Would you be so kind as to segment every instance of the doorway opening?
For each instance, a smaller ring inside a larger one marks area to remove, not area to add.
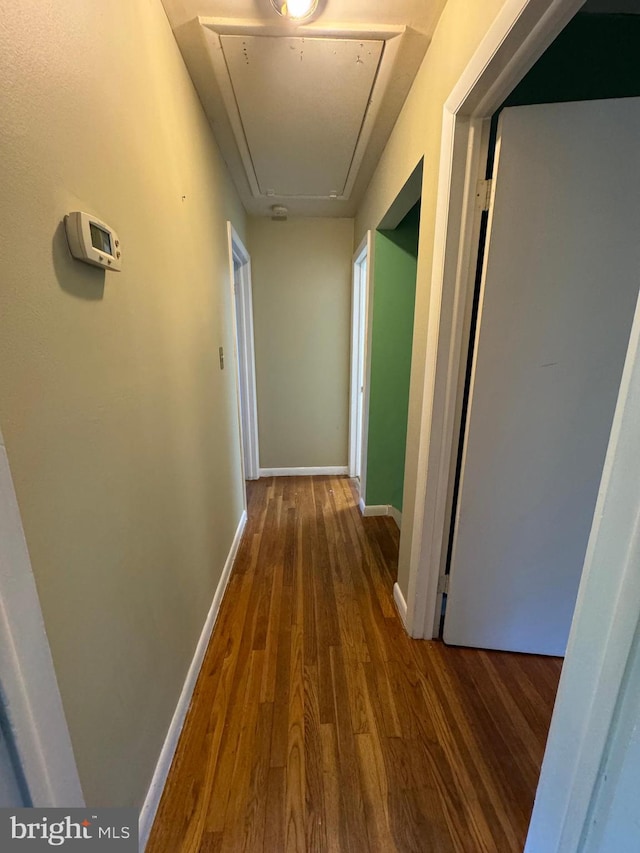
[[[490,41],[500,29],[499,25],[486,39],[486,64],[483,68],[480,61],[472,63],[447,102],[443,132],[443,159],[440,189],[441,204],[437,213],[436,247],[430,305],[430,310],[434,311],[433,338],[427,349],[427,377],[425,381],[426,402],[423,409],[427,414],[423,417],[424,453],[425,464],[418,477],[424,477],[424,501],[420,497],[420,512],[425,511],[418,535],[421,543],[413,552],[408,592],[406,625],[412,636],[423,637],[437,636],[440,623],[439,595],[446,594],[446,584],[440,584],[438,576],[443,574],[443,565],[455,557],[455,542],[452,550],[446,547],[451,532],[445,498],[453,505],[452,496],[456,483],[451,473],[462,470],[461,490],[464,490],[465,465],[470,456],[469,447],[473,421],[462,417],[464,395],[459,392],[466,384],[469,389],[467,400],[474,410],[474,393],[481,353],[476,345],[472,356],[473,370],[470,382],[466,382],[467,374],[465,343],[465,326],[467,345],[471,336],[469,331],[472,324],[474,283],[477,279],[477,258],[478,236],[481,230],[481,210],[477,200],[485,194],[486,189],[476,183],[479,177],[484,183],[483,173],[487,161],[489,133],[492,113],[505,101],[505,97],[510,90],[513,98],[522,87],[513,88],[519,79],[530,83],[535,77],[521,74],[528,68],[526,55],[529,50],[529,62],[541,53],[531,46],[546,39],[547,46],[555,35],[561,34],[530,72],[537,77],[536,84],[558,80],[567,83],[567,75],[553,63],[544,70],[544,65],[552,60],[558,62],[560,48],[574,40],[580,28],[582,37],[591,28],[592,43],[581,52],[574,42],[563,62],[578,66],[569,77],[574,85],[578,80],[583,88],[590,78],[598,78],[600,88],[578,94],[575,90],[568,94],[565,88],[558,97],[543,96],[540,102],[545,105],[540,114],[554,103],[565,106],[564,100],[579,101],[637,96],[640,92],[628,89],[637,89],[637,76],[633,72],[633,55],[637,55],[637,49],[627,52],[626,47],[629,42],[636,46],[638,39],[629,37],[639,23],[638,18],[614,16],[606,21],[600,16],[591,18],[588,14],[577,16],[566,26],[580,4],[561,1],[548,10],[548,14],[542,14],[542,22],[530,37],[520,38],[518,50],[511,63],[504,63],[505,71],[492,69],[487,73],[492,64],[489,54]],[[603,643],[588,665],[582,660],[578,674],[573,660],[576,650],[573,646],[566,663],[572,682],[573,692],[563,692],[564,674],[560,689],[561,700],[557,703],[550,739],[553,749],[548,749],[534,812],[527,850],[554,849],[578,849],[577,842],[586,825],[585,820],[597,777],[602,744],[580,736],[566,748],[561,744],[560,730],[566,744],[574,733],[568,722],[571,716],[580,718],[585,731],[593,727],[591,717],[599,723],[603,712],[605,692],[597,696],[599,707],[590,714],[591,701],[598,691],[611,691],[615,698],[615,688],[610,680],[606,681],[602,664],[605,653]],[[581,172],[587,184],[593,176],[581,160],[575,147],[566,142],[563,150],[565,171]],[[568,451],[558,457],[563,465],[582,442],[582,423],[591,423],[591,414],[575,424],[574,441]],[[482,343],[483,324],[488,314],[484,315],[486,290],[480,289],[478,303],[478,331],[473,337],[474,344]],[[504,499],[501,482],[492,486],[493,480],[485,477],[488,488],[479,495],[489,505],[493,505],[496,495]],[[606,74],[608,91],[602,92],[603,75],[601,68],[615,68],[622,76],[623,86],[616,91],[610,87],[612,75]],[[584,595],[579,601],[574,620],[574,638],[576,623],[584,629],[586,611],[594,608]],[[492,339],[508,338],[512,327],[504,315],[502,324],[494,325]],[[531,221],[531,228],[537,232],[554,228],[549,218],[543,217]],[[601,159],[610,160],[615,146],[601,141]],[[540,370],[550,370],[559,366],[563,359],[550,359],[537,365]],[[619,284],[618,266],[611,264],[609,272],[615,275],[604,275],[605,280]],[[625,34],[608,42],[610,27],[623,26]],[[499,179],[501,168],[507,161],[504,148],[499,150],[496,171]],[[457,464],[461,450],[454,437],[460,435],[463,421],[465,425],[461,464]],[[468,518],[462,519],[459,503],[457,513],[458,531],[453,533],[453,537],[460,535],[460,529],[468,523]],[[610,578],[614,585],[623,584],[623,567],[615,568],[615,578]],[[599,379],[599,373],[592,367],[589,378],[585,383],[585,399],[589,396],[588,381]],[[575,701],[582,694],[587,681],[591,688],[588,702]],[[618,387],[613,387],[613,401],[608,414],[610,428]],[[590,517],[581,544],[584,556],[591,521]],[[604,448],[600,452],[598,479],[602,466],[608,436],[605,431]],[[598,309],[603,320],[608,322],[610,305]],[[594,613],[590,612],[591,623],[587,633],[599,630],[595,623]],[[608,204],[619,193],[617,189],[604,196]],[[583,128],[582,137],[595,137],[588,126]],[[576,236],[580,230],[581,216],[572,218],[576,225]],[[476,449],[476,457],[484,464],[488,459]],[[542,466],[536,468],[534,460],[533,481],[541,472]],[[604,717],[611,719],[612,707],[604,708]],[[504,128],[509,126],[505,117],[500,144],[506,139]],[[602,240],[606,233],[604,225],[595,239]],[[570,495],[565,505],[568,514],[573,503]],[[566,359],[574,350],[569,347],[561,353]],[[575,303],[577,311],[584,311],[584,301]],[[477,83],[486,72],[488,80],[483,86]],[[502,360],[507,365],[512,363],[508,352]],[[551,309],[548,318],[552,325],[556,314]],[[565,844],[566,839],[576,837],[576,844]],[[487,230],[491,230],[491,214],[488,214]],[[518,270],[512,270],[511,281],[519,275]],[[596,523],[591,534],[592,538],[599,531]],[[535,5],[532,1],[529,5],[531,13],[535,13]],[[487,260],[481,264],[485,278]],[[628,327],[622,343],[626,349]],[[619,384],[622,365],[617,364]],[[622,237],[621,244],[634,243]],[[611,139],[617,136],[617,131],[611,130]],[[589,210],[590,204],[585,202],[582,208]],[[562,523],[563,514],[556,519],[558,524]],[[600,161],[594,173],[600,174]],[[477,596],[473,602],[473,609],[477,607]],[[611,621],[611,631],[618,630]],[[594,656],[594,647],[592,643],[590,654]],[[485,537],[495,542],[496,536]],[[556,716],[562,720],[562,725],[555,720]],[[580,776],[580,785],[573,784]],[[533,101],[523,99],[522,105]],[[576,519],[567,516],[571,524]],[[588,3],[589,7],[603,4]],[[516,106],[507,100],[507,106]],[[560,335],[560,344],[566,343]],[[565,784],[558,783],[561,776]],[[589,453],[592,462],[595,454]],[[609,382],[609,389],[616,384]],[[621,361],[626,356],[623,350]],[[590,489],[594,479],[592,475]]]
[[[602,172],[596,138],[627,132],[606,101],[640,92],[632,71],[640,19],[621,15],[577,14],[482,129],[487,138],[486,171],[478,185],[479,247],[469,307],[468,356],[461,366],[458,443],[450,498],[451,502],[445,573],[443,600],[440,610],[440,632],[447,637],[446,600],[473,563],[473,577],[482,575],[485,589],[501,563],[507,576],[495,589],[512,586],[519,596],[535,573],[536,579],[524,606],[497,591],[494,601],[502,614],[490,630],[484,630],[482,612],[468,576],[463,588],[476,602],[477,632],[457,624],[449,606],[449,642],[559,655],[564,654],[625,356],[636,293],[633,279],[612,289],[606,283],[606,270],[595,270],[608,251],[611,270],[622,256],[606,237],[602,219],[619,232],[628,218],[622,212],[616,229],[614,211],[605,214],[606,193],[594,185],[589,199],[581,190],[584,172]],[[568,194],[575,200],[575,214],[563,239],[560,234],[569,216],[558,211]],[[536,136],[525,169],[513,171],[514,157]],[[527,190],[522,174],[536,169],[534,151],[539,155],[538,177]],[[576,127],[581,117],[595,138],[585,145]],[[601,423],[583,399],[586,392],[593,400],[598,394]],[[546,173],[557,171],[550,184],[562,190],[553,202],[553,186],[542,189]],[[580,274],[576,268],[596,242],[599,248]],[[518,408],[519,440],[512,435],[510,415]],[[543,564],[557,565],[542,592]],[[482,492],[486,517],[473,531]],[[600,337],[610,335],[602,353],[590,360]],[[482,571],[483,542],[491,542],[486,573]],[[542,377],[530,374],[534,359],[547,368]],[[568,102],[588,102],[567,118]],[[494,454],[491,487],[487,479],[486,460]],[[508,568],[514,560],[523,568],[517,580]],[[520,274],[516,277],[503,266],[516,264],[520,257]],[[526,246],[518,247],[516,234],[527,230]],[[540,596],[541,612],[533,618],[536,596]],[[567,151],[576,159],[572,170],[567,168]],[[521,209],[525,219],[508,229]],[[593,222],[580,210],[594,207]],[[555,236],[537,238],[546,226]],[[524,455],[535,456],[527,473]],[[536,267],[527,286],[523,283],[532,265]],[[575,467],[564,470],[570,456],[575,456]],[[545,290],[545,277],[557,280]],[[609,70],[604,75],[594,56]],[[581,171],[574,185],[570,173]],[[564,517],[561,533],[555,519]],[[573,302],[568,299],[574,277]],[[527,217],[536,223],[528,230]]]
[[[232,293],[231,303],[232,307],[237,371],[236,375],[243,472],[245,481],[259,479],[259,451],[257,405],[253,313],[251,269],[251,260],[249,254],[238,235],[229,221],[228,228],[230,270]]]
[[[391,516],[401,530],[403,493],[417,265],[417,256],[423,164],[421,159],[375,231],[369,232],[354,256],[354,284],[352,308],[352,355],[350,457],[350,475],[357,478],[360,510],[364,516]]]
[[[366,490],[363,495],[366,515],[390,515],[401,530],[402,516],[414,319],[420,215],[419,199],[394,228],[379,228],[375,235],[375,264],[372,317]]]

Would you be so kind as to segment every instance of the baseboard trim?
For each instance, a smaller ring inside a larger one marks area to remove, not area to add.
[[[359,501],[359,507],[363,517],[390,516],[395,522],[399,529],[401,529],[402,521],[402,513],[394,507],[390,505],[366,505],[361,497]]]
[[[384,516],[389,515],[389,505],[366,505],[361,497],[359,503],[360,510],[364,518],[365,517]]]
[[[259,472],[259,477],[305,476],[335,475],[347,475],[349,471],[348,466],[329,466],[327,467],[304,467],[282,468],[261,468]]]
[[[393,595],[397,610],[405,630],[407,630],[407,605],[403,594],[397,582],[393,586]]]
[[[204,625],[192,660],[151,781],[139,818],[139,850],[143,853],[147,843],[183,726],[195,686],[209,641],[214,627],[221,603],[238,550],[247,519],[246,511],[243,511],[208,614]]]

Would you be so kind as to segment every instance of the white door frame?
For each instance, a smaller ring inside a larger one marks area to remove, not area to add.
[[[362,505],[366,492],[366,477],[371,361],[371,335],[373,304],[373,289],[374,243],[373,232],[368,230],[353,257],[351,363],[349,440],[349,477],[357,476],[359,466],[359,489]],[[360,399],[359,383],[360,368],[359,359],[363,357],[362,374],[362,394]],[[366,274],[363,281],[361,273],[363,260],[366,260]],[[358,409],[361,405],[360,436],[358,436]],[[358,443],[360,447],[359,460],[357,456]],[[362,320],[364,320],[364,328],[362,331]],[[364,338],[363,344],[361,340],[362,333]]]
[[[359,450],[362,437],[362,421],[358,420],[362,401],[360,389],[361,383],[360,376],[364,374],[364,336],[366,332],[362,308],[366,293],[362,279],[362,265],[366,262],[368,253],[368,241],[366,236],[353,256],[352,271],[351,331],[350,411],[349,430],[349,457],[348,464],[350,477],[359,477],[361,470],[361,454]]]
[[[485,123],[582,5],[581,0],[507,0],[444,105],[420,439],[414,527],[410,548],[410,572],[405,625],[414,638],[435,636],[437,585],[449,524],[446,511],[455,429],[460,364],[465,344],[462,330],[475,268],[477,246],[475,200],[478,179],[484,176],[480,154]],[[639,504],[637,463],[633,468],[635,477],[624,479],[624,455],[637,454],[640,318],[636,316],[589,546],[526,847],[527,853],[577,853],[584,834],[611,723],[640,606],[637,569]],[[613,508],[625,517],[617,523],[607,512]]]
[[[253,314],[252,301],[251,260],[249,254],[232,224],[227,222],[228,234],[231,293],[231,306],[233,323],[234,349],[236,364],[236,382],[243,476],[246,480],[254,480],[259,478],[259,447]],[[235,280],[235,264],[239,264],[239,287],[236,299]],[[246,404],[246,412],[241,405],[241,392]]]
[[[0,431],[0,689],[22,775],[33,805],[37,807],[84,807],[84,800],[45,628],[3,439]]]
[[[369,417],[369,381],[371,370],[371,315],[373,308],[373,277],[371,273],[373,265],[373,233],[368,230],[353,257],[353,278],[351,290],[351,378],[349,415],[349,477],[357,477],[359,467],[360,493],[364,498],[364,484],[366,479],[367,461],[367,441]],[[366,260],[366,275],[362,278],[362,265]],[[362,376],[362,394],[360,394],[360,376]],[[358,410],[361,406],[360,419],[358,421]]]

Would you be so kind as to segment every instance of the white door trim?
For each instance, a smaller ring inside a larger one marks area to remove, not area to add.
[[[358,439],[359,379],[361,292],[361,265],[364,257],[366,257],[367,241],[366,236],[353,256],[352,269],[351,322],[350,390],[349,448],[348,468],[350,477],[358,477]]]
[[[251,258],[232,224],[227,222],[231,288],[231,305],[233,324],[238,410],[243,467],[243,475],[245,479],[253,480],[259,478],[259,446],[253,314],[252,298]],[[240,265],[238,299],[236,303],[234,262]],[[240,401],[241,389],[247,405],[244,419]]]
[[[45,628],[3,439],[0,431],[0,686],[21,770],[32,804],[37,807],[84,807],[84,800]]]
[[[366,234],[353,257],[351,368],[350,396],[349,453],[349,476],[356,476],[359,462],[360,474],[359,492],[363,499],[365,494],[366,480],[371,359],[371,334],[373,311],[373,295],[374,243],[373,233],[370,229]],[[364,358],[360,450],[360,460],[356,459],[358,440],[357,432],[358,388],[359,326],[358,322],[361,302],[360,297],[361,280],[357,281],[356,268],[366,256],[366,269],[364,303],[365,322],[364,327]]]
[[[368,232],[353,256],[352,269],[351,334],[350,408],[349,435],[349,456],[348,465],[350,478],[359,476],[360,461],[358,451],[362,435],[358,435],[358,416],[360,405],[360,372],[362,315],[362,265],[368,258],[368,247],[369,243]]]

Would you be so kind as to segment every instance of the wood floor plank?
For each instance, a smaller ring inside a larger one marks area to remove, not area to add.
[[[265,830],[268,795],[269,773],[270,741],[273,713],[273,703],[262,703],[259,707],[255,741],[256,748],[254,753],[249,784],[245,806],[244,829],[245,834],[243,846],[243,850],[248,852],[263,849]]]
[[[147,847],[147,853],[282,853],[521,853],[526,833],[561,666],[560,660],[456,648],[409,639],[396,614],[392,589],[396,578],[399,534],[392,518],[361,518],[354,484],[346,477],[266,478],[249,484],[247,524]]]
[[[271,767],[268,772],[267,783],[266,810],[264,834],[264,851],[280,851],[284,849],[285,807],[285,795],[286,785],[285,778],[286,772],[284,767]]]
[[[304,666],[304,745],[305,791],[306,839],[306,850],[310,853],[325,851],[327,847],[322,745],[320,737],[320,718],[318,696],[318,677],[317,666]]]
[[[283,564],[281,562],[274,567],[274,572],[268,621],[268,628],[265,641],[265,662],[261,687],[260,701],[273,703],[275,698],[277,671],[278,645],[280,618],[283,594]]]
[[[370,848],[365,841],[367,837],[363,806],[363,791],[355,738],[352,728],[344,663],[340,647],[335,646],[331,648],[331,665],[334,688],[336,716],[336,738],[340,772],[341,809],[345,813],[349,839],[360,839],[362,853]]]
[[[381,768],[376,758],[375,737],[367,733],[363,733],[356,736],[356,748],[362,781],[364,813],[368,836],[369,846],[372,851],[393,850],[395,846],[392,837],[388,819],[388,810],[386,806],[387,789],[385,774],[380,772]]]
[[[270,766],[285,768],[287,760],[289,720],[289,698],[291,678],[291,643],[293,586],[283,585],[278,634],[277,666],[272,730]]]
[[[337,744],[334,724],[320,723],[320,735],[322,754],[324,805],[326,824],[327,851],[331,853],[339,853],[351,850],[348,828],[346,822],[346,815],[340,804],[340,782],[341,776],[337,750]]]
[[[291,670],[289,700],[288,735],[286,772],[285,825],[284,851],[304,851],[306,847],[306,806],[304,728],[304,675],[303,652],[303,628],[301,622],[292,626],[291,637]]]
[[[217,762],[215,766],[215,773],[206,813],[206,832],[223,834],[231,795],[230,783],[236,773],[237,764],[244,760],[238,749],[244,722],[244,716],[250,695],[251,682],[248,674],[254,654],[249,650],[246,655],[239,657],[239,662],[247,665],[246,673],[243,666],[237,667],[229,694],[229,699]],[[229,720],[228,706],[236,707],[237,711]],[[211,808],[211,803],[216,803],[216,808]]]
[[[264,792],[260,787],[263,776],[263,757],[261,753],[265,727],[269,721],[268,714],[260,713],[264,708],[259,701],[265,654],[263,650],[255,650],[251,652],[242,722],[235,750],[236,758],[233,774],[228,781],[228,797],[225,811],[222,844],[222,851],[237,849],[240,840],[242,849],[251,850],[256,848],[253,844],[248,845],[247,841],[255,841],[259,837],[261,846],[264,827],[264,819],[260,822]]]

